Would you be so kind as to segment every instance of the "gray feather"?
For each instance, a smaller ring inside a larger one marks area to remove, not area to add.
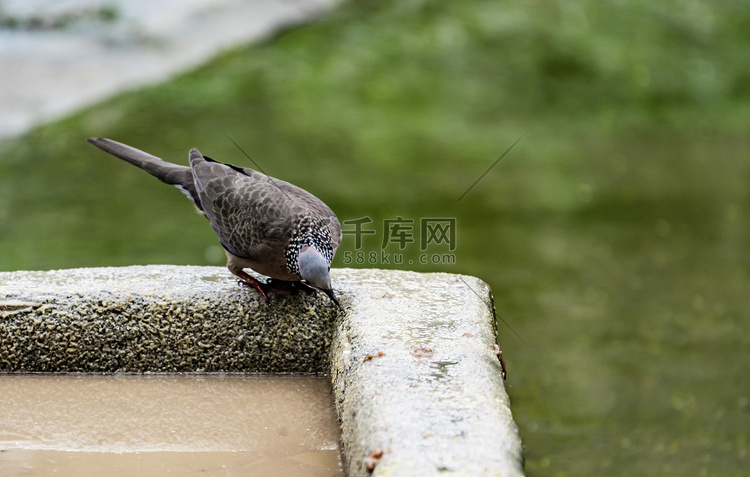
[[[329,263],[341,242],[342,234],[339,222],[333,211],[314,195],[290,183],[270,177],[252,169],[220,163],[204,156],[196,148],[189,151],[190,167],[173,164],[134,148],[108,139],[93,138],[88,141],[103,150],[148,172],[162,181],[181,190],[207,218],[223,246],[229,253],[229,268],[235,273],[243,267],[252,268],[260,273],[283,280],[300,280],[300,276],[296,261],[302,245],[319,247]]]
[[[140,168],[162,181],[176,187],[191,201],[199,212],[204,213],[193,182],[193,176],[189,167],[171,163],[132,147],[106,138],[89,138],[88,142],[108,153]]]

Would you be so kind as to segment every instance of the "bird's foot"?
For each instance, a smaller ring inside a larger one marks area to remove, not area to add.
[[[257,290],[262,296],[266,303],[270,302],[269,293],[292,295],[299,293],[301,291],[309,294],[316,293],[316,289],[307,284],[302,281],[289,281],[271,278],[268,278],[265,283],[259,281],[253,277],[243,272],[241,275],[236,275],[241,279],[240,284],[247,287],[251,287]]]
[[[277,293],[288,294],[296,294],[301,291],[309,294],[316,293],[316,289],[302,281],[289,281],[270,278],[266,282],[266,286]]]
[[[262,283],[253,277],[243,272],[236,275],[241,279],[239,283],[243,286],[255,288],[261,295],[266,303],[268,303],[269,299],[266,292],[270,291],[265,283]]]

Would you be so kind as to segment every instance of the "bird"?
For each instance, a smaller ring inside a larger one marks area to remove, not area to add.
[[[89,138],[88,142],[110,154],[142,169],[167,184],[175,186],[191,201],[199,213],[207,218],[227,256],[227,268],[245,284],[256,289],[268,303],[268,292],[288,293],[319,290],[326,294],[336,305],[341,306],[331,286],[330,266],[342,238],[341,226],[335,213],[322,201],[302,188],[250,168],[221,163],[201,154],[197,147],[189,151],[189,167],[172,163],[125,144],[107,138]],[[246,267],[270,278],[264,284],[244,271]]]

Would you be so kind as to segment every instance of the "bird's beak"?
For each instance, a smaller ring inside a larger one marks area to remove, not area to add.
[[[341,306],[334,293],[332,289],[328,289],[326,290],[322,290],[340,309],[341,307]]]

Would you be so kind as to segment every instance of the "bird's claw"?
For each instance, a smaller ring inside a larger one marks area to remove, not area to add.
[[[302,281],[289,281],[271,278],[268,278],[265,283],[260,281],[249,275],[244,273],[238,276],[240,279],[239,283],[243,286],[256,289],[262,296],[266,303],[270,302],[269,293],[295,295],[301,291],[308,294],[316,293],[316,289]]]
[[[268,289],[277,293],[294,295],[301,291],[310,294],[316,293],[316,289],[307,284],[303,281],[290,281],[268,278],[265,284]]]
[[[241,286],[250,287],[255,288],[261,295],[266,303],[269,303],[269,299],[267,293],[268,290],[263,288],[267,285],[260,282],[254,278],[248,275],[244,275],[239,282]]]

